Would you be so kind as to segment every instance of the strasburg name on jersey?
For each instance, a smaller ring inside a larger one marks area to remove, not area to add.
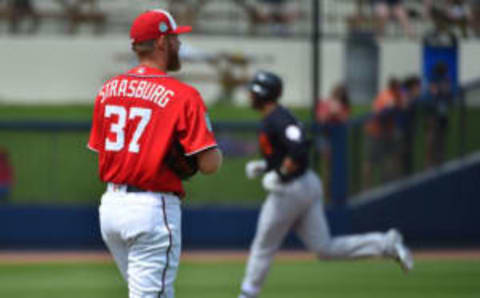
[[[121,99],[140,99],[154,103],[163,109],[175,95],[174,91],[169,89],[161,84],[154,82],[135,79],[131,80],[125,79],[114,79],[106,83],[99,94],[102,104],[106,99],[115,97]]]

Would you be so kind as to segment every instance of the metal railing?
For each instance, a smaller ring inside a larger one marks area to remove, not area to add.
[[[346,126],[348,142],[348,178],[347,183],[349,196],[356,195],[366,190],[408,177],[426,170],[441,169],[442,165],[451,160],[461,158],[467,155],[480,150],[480,137],[478,133],[480,126],[480,81],[462,86],[448,111],[448,119],[439,124],[430,107],[426,102],[421,101],[415,106],[414,115],[409,131],[396,129],[396,133],[387,144],[373,143],[365,131],[365,126],[372,120],[372,115],[366,115],[350,120]],[[372,146],[380,146],[380,148],[372,148]],[[368,171],[365,167],[371,167]]]

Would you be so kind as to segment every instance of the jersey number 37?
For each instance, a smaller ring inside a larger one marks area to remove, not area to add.
[[[138,142],[145,130],[151,118],[151,109],[132,107],[127,111],[125,107],[113,105],[107,105],[105,108],[105,118],[110,118],[115,115],[118,119],[117,123],[112,123],[110,129],[111,133],[115,134],[115,139],[111,140],[107,137],[105,144],[105,151],[121,151],[125,146],[125,129],[127,125],[127,121],[131,121],[137,118],[141,118],[128,145],[128,151],[132,153],[140,153],[140,145]]]

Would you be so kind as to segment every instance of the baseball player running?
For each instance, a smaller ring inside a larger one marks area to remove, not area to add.
[[[173,285],[179,263],[181,244],[181,198],[185,195],[181,180],[184,176],[178,166],[184,166],[193,176],[196,168],[204,174],[212,174],[218,170],[222,161],[208,118],[206,108],[200,95],[195,89],[169,76],[166,72],[179,70],[181,65],[178,56],[180,43],[177,35],[191,31],[190,27],[179,27],[168,12],[161,10],[152,10],[137,16],[131,28],[132,48],[140,62],[138,66],[107,81],[101,89],[95,101],[93,121],[88,147],[98,153],[100,179],[107,183],[107,190],[102,196],[99,210],[102,236],[128,285],[130,298],[174,297]]]
[[[330,258],[354,258],[376,256],[382,256],[397,260],[405,271],[413,269],[413,258],[403,243],[402,238],[398,231],[392,229],[386,233],[370,233],[362,235],[331,237],[323,209],[321,181],[315,173],[309,169],[308,144],[303,127],[288,110],[276,103],[282,92],[282,80],[273,73],[261,71],[255,75],[249,86],[252,107],[260,112],[263,117],[260,130],[259,141],[263,160],[251,161],[246,165],[246,176],[251,179],[264,175],[262,182],[263,186],[269,193],[262,207],[258,221],[256,234],[251,248],[244,279],[241,288],[240,298],[251,298],[259,295],[274,255],[281,245],[289,230],[293,228],[309,250],[321,257]]]

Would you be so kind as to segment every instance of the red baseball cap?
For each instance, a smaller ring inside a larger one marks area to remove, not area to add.
[[[151,10],[141,14],[135,19],[131,27],[130,36],[132,43],[136,43],[156,39],[163,35],[174,34],[181,34],[193,31],[191,26],[177,26],[176,22],[170,13],[161,9],[157,9],[155,10]]]

